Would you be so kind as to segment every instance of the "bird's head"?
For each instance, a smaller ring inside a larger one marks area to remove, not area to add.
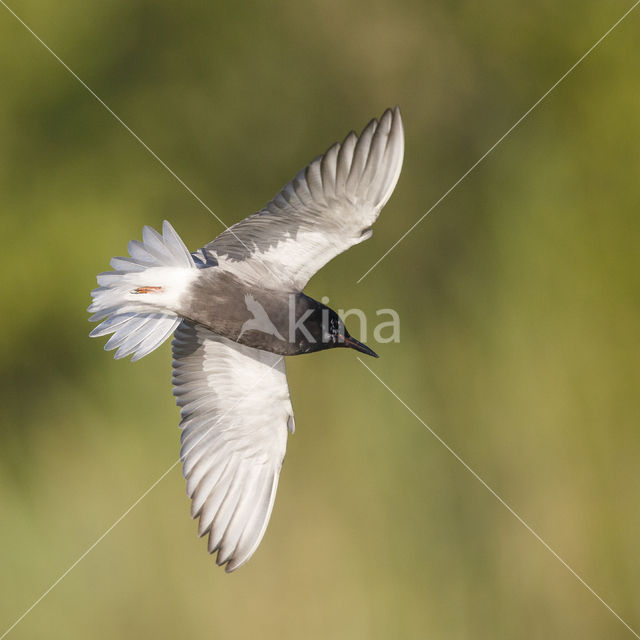
[[[307,298],[310,305],[307,309],[303,322],[306,348],[309,352],[339,347],[350,348],[374,357],[379,357],[374,351],[351,336],[340,317],[334,310],[323,304],[311,299]]]
[[[336,312],[329,308],[328,337],[329,342],[332,347],[342,347],[351,348],[368,355],[378,358],[379,356],[371,349],[351,336],[347,330],[342,320]]]

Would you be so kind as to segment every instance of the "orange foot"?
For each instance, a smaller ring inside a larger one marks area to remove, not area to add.
[[[135,289],[132,293],[137,294],[143,294],[148,293],[161,292],[164,288],[160,286],[143,286]]]

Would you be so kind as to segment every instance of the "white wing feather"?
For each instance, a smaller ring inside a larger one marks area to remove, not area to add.
[[[184,321],[176,331],[173,343],[173,374],[174,394],[181,409],[182,446],[181,455],[188,494],[192,501],[192,517],[199,517],[199,535],[209,534],[208,550],[211,554],[218,550],[217,561],[219,565],[227,563],[226,570],[231,571],[245,563],[255,551],[265,532],[273,506],[280,471],[286,448],[287,426],[293,424],[292,411],[283,358],[277,355],[246,347],[218,336],[200,326]]]
[[[324,155],[317,158],[297,175],[264,209],[232,226],[205,247],[202,254],[215,256],[221,266],[248,279],[279,288],[286,287],[300,292],[314,273],[338,254],[371,236],[371,227],[393,192],[401,171],[404,149],[404,137],[400,113],[397,107],[393,110],[387,110],[378,121],[373,119],[358,138],[352,131],[341,144],[335,143]]]

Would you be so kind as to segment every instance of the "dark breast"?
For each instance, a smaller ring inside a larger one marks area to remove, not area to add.
[[[190,286],[180,301],[179,313],[184,317],[204,326],[219,335],[247,346],[283,355],[293,355],[310,351],[299,336],[294,335],[292,341],[289,329],[290,317],[298,318],[309,299],[297,293],[281,292],[248,285],[233,275],[217,267],[199,269],[199,277]]]

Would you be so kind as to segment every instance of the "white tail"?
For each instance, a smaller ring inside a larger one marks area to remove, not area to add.
[[[143,242],[132,240],[128,245],[129,257],[116,257],[111,260],[112,271],[99,274],[97,280],[100,286],[91,292],[93,302],[87,310],[92,314],[90,322],[105,320],[92,331],[89,336],[94,337],[114,333],[105,345],[105,350],[118,349],[114,358],[121,358],[133,353],[132,361],[140,359],[155,349],[169,337],[180,323],[181,319],[177,312],[179,300],[186,286],[196,276],[197,268],[190,253],[176,232],[168,221],[164,221],[162,235],[149,226],[143,228]]]

